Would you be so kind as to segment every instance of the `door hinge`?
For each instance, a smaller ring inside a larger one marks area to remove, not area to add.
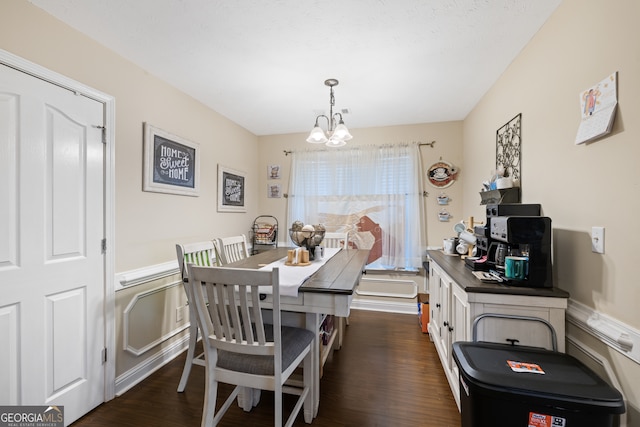
[[[106,254],[107,248],[107,243],[106,238],[103,238],[101,241],[101,248],[102,254]]]
[[[107,348],[103,348],[102,353],[102,363],[106,363],[107,361]]]
[[[96,125],[92,125],[94,128],[101,129],[102,137],[102,143],[106,145],[107,144],[106,133],[106,128],[103,126]]]

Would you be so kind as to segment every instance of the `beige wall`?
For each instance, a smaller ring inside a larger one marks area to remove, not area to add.
[[[636,308],[640,292],[634,267],[637,263],[635,217],[640,207],[639,190],[640,118],[640,59],[638,52],[640,5],[636,0],[595,1],[565,0],[548,22],[463,122],[456,122],[353,130],[353,145],[436,140],[435,148],[423,147],[422,154],[425,168],[441,158],[461,168],[460,181],[445,190],[451,197],[452,222],[437,222],[437,189],[427,186],[428,245],[440,245],[442,238],[450,235],[453,223],[468,216],[485,217],[477,192],[495,164],[495,130],[518,113],[522,113],[523,129],[522,175],[523,202],[541,203],[545,213],[554,220],[555,282],[576,300],[640,329],[640,313]],[[23,0],[0,1],[0,48],[116,97],[116,273],[174,260],[174,243],[247,232],[255,216],[266,213],[277,216],[283,230],[287,229],[286,199],[267,199],[267,164],[281,164],[283,191],[287,193],[290,158],[282,151],[306,149],[305,134],[257,137],[136,66],[66,26]],[[201,196],[197,198],[142,192],[142,122],[146,122],[201,144]],[[578,93],[614,71],[619,71],[619,113],[612,135],[594,143],[577,146],[573,143],[579,122]],[[220,163],[247,172],[247,214],[216,213],[216,165]],[[640,406],[640,367],[603,345],[599,350],[608,354],[632,406],[631,425],[640,425],[637,414]],[[589,233],[593,225],[606,227],[606,254],[591,254]],[[118,319],[135,294],[166,285],[162,281],[140,286],[117,297]],[[171,284],[163,304],[168,317],[180,302]],[[141,361],[119,353],[118,376]],[[119,328],[118,351],[122,351]],[[136,336],[142,343],[147,338]]]
[[[115,149],[115,272],[119,273],[175,260],[175,243],[195,241],[248,232],[257,211],[257,137],[198,102],[23,0],[0,1],[0,48],[114,97],[116,110]],[[179,279],[175,276],[146,283],[116,293],[116,377],[121,377],[152,360],[184,336],[184,332],[173,335],[187,320],[177,321],[176,308],[184,306],[184,292],[174,284]],[[147,192],[142,192],[143,128],[144,121],[201,145],[200,198]],[[247,213],[216,213],[217,163],[247,172]],[[135,345],[154,342],[159,337],[170,335],[168,339],[136,356],[124,349],[123,319],[132,300],[136,300],[131,313],[138,315],[137,307],[147,308],[147,320],[159,328],[136,328],[133,324],[127,332]]]
[[[427,143],[436,141],[433,148],[426,146],[421,147],[422,161],[425,169],[441,159],[447,161],[460,169],[459,178],[465,174],[465,168],[461,166],[462,160],[462,121],[451,122],[359,129],[349,129],[354,138],[348,142],[349,146],[391,144],[413,141]],[[267,183],[282,183],[283,193],[288,193],[291,160],[291,156],[285,156],[284,151],[298,151],[319,149],[305,141],[309,133],[266,136],[259,137],[259,171],[258,198],[261,214],[269,214],[277,217],[282,231],[280,241],[289,243],[287,229],[295,219],[286,218],[287,207],[285,198],[267,198]],[[436,188],[427,183],[424,172],[422,176],[424,187],[430,196],[425,198],[427,221],[428,245],[441,246],[443,236],[453,236],[453,225],[462,219],[462,187],[460,179],[449,187],[442,189]],[[441,208],[437,203],[436,198],[442,191],[451,197],[451,202],[446,208],[453,216],[449,222],[439,222],[437,215]],[[281,180],[267,180],[267,166],[273,164],[281,165]],[[344,119],[348,126],[348,117]]]
[[[571,298],[640,330],[637,244],[640,237],[635,219],[640,209],[640,169],[637,162],[640,157],[640,78],[640,57],[638,53],[640,3],[635,0],[596,1],[565,0],[546,24],[464,121],[464,211],[480,215],[481,207],[476,203],[478,190],[495,164],[495,134],[497,129],[518,113],[522,113],[522,194],[524,203],[541,203],[545,214],[552,218],[554,230],[554,265],[556,285],[570,292]],[[583,145],[574,144],[580,118],[578,93],[603,79],[614,71],[618,72],[618,111],[612,134],[598,141]],[[640,366],[605,347],[635,411],[634,425],[640,425],[637,411],[640,406]],[[605,254],[591,253],[590,234],[592,226],[605,226]]]
[[[25,1],[11,0],[0,2],[0,48],[10,52],[115,97],[116,111],[116,184],[115,188],[116,222],[115,272],[125,271],[175,259],[175,243],[248,232],[257,208],[255,193],[257,189],[257,137],[219,114],[69,27]],[[142,191],[143,122],[147,122],[164,130],[200,144],[201,152],[201,185],[200,198],[147,192]],[[217,163],[247,172],[247,213],[216,213]],[[188,214],[189,221],[181,221]]]

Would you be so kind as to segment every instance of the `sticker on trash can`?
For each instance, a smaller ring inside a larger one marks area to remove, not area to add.
[[[564,418],[548,415],[541,414],[530,412],[529,417],[528,427],[566,427],[566,419]]]
[[[546,374],[538,364],[531,363],[507,360],[507,363],[511,369],[515,372],[523,372],[541,374]]]

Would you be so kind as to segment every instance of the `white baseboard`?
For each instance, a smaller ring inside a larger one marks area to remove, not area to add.
[[[417,305],[415,301],[409,302],[401,302],[379,301],[361,298],[352,300],[351,308],[355,309],[386,312],[396,313],[417,315]]]

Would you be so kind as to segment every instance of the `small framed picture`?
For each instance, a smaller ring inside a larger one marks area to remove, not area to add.
[[[218,203],[217,208],[218,212],[246,212],[245,199],[245,181],[246,173],[241,171],[226,167],[218,164]]]
[[[280,165],[268,165],[268,179],[280,179],[281,175],[280,174]]]
[[[199,144],[190,141],[157,128],[144,122],[144,154],[143,191],[156,192],[192,196],[199,196],[199,173],[200,161]]]
[[[272,184],[267,184],[267,197],[270,198],[281,198],[282,196],[281,184],[274,184],[270,183]]]

